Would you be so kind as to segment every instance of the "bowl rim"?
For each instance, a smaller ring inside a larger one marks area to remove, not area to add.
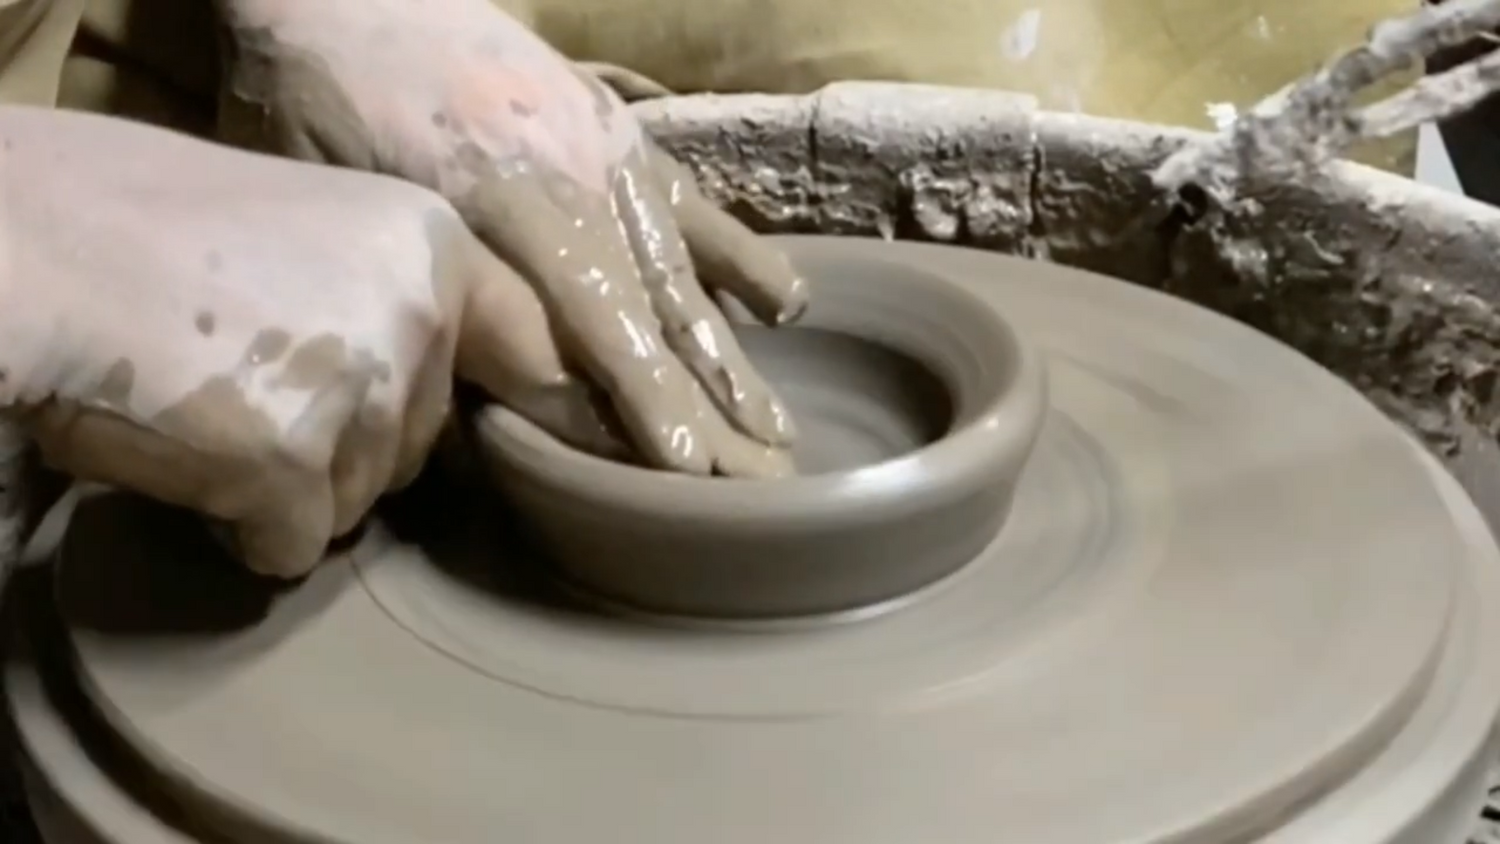
[[[653,518],[669,515],[678,520],[742,527],[770,523],[792,527],[846,521],[869,523],[929,509],[932,501],[959,497],[1002,482],[997,473],[1018,473],[1039,432],[1048,401],[1043,354],[1014,327],[997,304],[960,281],[932,275],[914,266],[878,261],[912,278],[913,287],[940,278],[945,296],[963,300],[964,308],[989,324],[993,343],[1014,361],[1010,379],[964,423],[918,449],[881,462],[843,471],[776,479],[711,478],[625,464],[571,448],[513,410],[494,403],[483,409],[474,422],[486,460],[521,472],[548,487],[564,489],[580,503]],[[876,343],[853,330],[843,332]]]

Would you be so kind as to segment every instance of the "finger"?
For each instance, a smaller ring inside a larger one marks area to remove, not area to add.
[[[579,68],[591,74],[614,91],[623,100],[628,103],[646,99],[652,99],[671,96],[673,92],[655,80],[625,68],[613,64],[597,62],[579,62]]]
[[[797,473],[789,449],[759,442],[734,429],[717,410],[705,393],[699,391],[697,398],[702,424],[703,437],[713,455],[716,473],[722,476],[749,479],[769,479],[789,477]]]
[[[373,421],[376,411],[365,404],[378,370],[373,362],[363,365],[358,362],[329,385],[318,391],[288,428],[281,445],[283,459],[267,470],[274,473],[249,511],[234,521],[242,561],[255,573],[293,579],[305,575],[321,560],[333,536],[351,530],[373,502],[371,479],[395,458],[390,449],[381,447],[379,425]],[[345,513],[340,515],[333,477],[336,468],[342,475],[340,488],[345,498]],[[342,451],[343,466],[335,466]]]
[[[326,470],[333,499],[333,536],[340,537],[354,530],[387,486],[395,470],[403,421],[394,412],[370,402],[370,392],[379,374],[379,366],[372,360],[356,360],[337,383],[319,393],[289,429],[286,448],[307,469],[317,472]]]
[[[403,416],[403,424],[396,444],[395,457],[390,475],[386,478],[384,492],[393,492],[407,487],[420,473],[451,415],[453,406],[454,346],[445,338],[436,338],[414,376]]]
[[[616,414],[643,458],[654,467],[707,475],[713,466],[693,426],[692,377],[666,345],[649,298],[641,287],[637,267],[620,231],[607,195],[592,192],[560,175],[532,174],[522,178],[496,180],[481,192],[470,211],[472,227],[496,253],[539,287],[565,353],[608,393]]]
[[[700,278],[705,285],[731,295],[747,307],[763,323],[774,326],[793,322],[804,313],[808,305],[808,290],[806,282],[783,253],[704,197],[687,170],[663,152],[648,143],[646,155],[654,175],[671,204],[677,224]]]
[[[616,212],[662,326],[663,337],[726,416],[744,433],[769,445],[786,445],[795,437],[791,420],[784,406],[746,358],[720,309],[707,297],[693,272],[693,265],[666,204],[638,158],[623,167],[616,182]]]
[[[367,405],[354,414],[347,424],[333,456],[329,471],[334,510],[332,536],[342,536],[354,530],[379,497],[388,488],[390,479],[395,473],[402,432],[402,422],[390,413],[381,411]]]
[[[551,329],[549,318],[535,291],[510,267],[475,241],[470,248],[471,286],[461,319],[454,369],[459,376],[479,386],[493,398],[573,447],[610,457],[627,450],[599,416],[587,386],[567,371]]]
[[[268,485],[269,494],[260,499],[257,507],[234,523],[234,534],[241,559],[251,571],[265,576],[293,579],[305,576],[323,559],[326,548],[334,535],[335,509],[333,490],[328,477],[309,471],[297,473],[284,483]]]
[[[94,482],[130,490],[170,505],[188,508],[223,519],[238,515],[237,507],[243,503],[262,479],[257,467],[238,465],[234,460],[215,460],[176,439],[109,412],[64,404],[53,406],[21,420],[38,447],[46,464],[83,482]]]
[[[304,408],[290,424],[283,439],[282,450],[300,466],[312,469],[325,469],[331,465],[337,447],[347,427],[363,407],[377,373],[377,365],[371,361],[365,364],[352,362],[351,367],[315,393]]]
[[[296,472],[302,482],[290,485],[280,473],[291,467],[268,467],[262,462],[209,458],[183,441],[104,411],[56,406],[23,421],[49,464],[83,481],[91,481],[127,489],[170,504],[236,523],[235,544],[242,562],[258,573],[291,578],[302,576],[320,561],[333,527],[332,496],[327,479],[305,469]]]

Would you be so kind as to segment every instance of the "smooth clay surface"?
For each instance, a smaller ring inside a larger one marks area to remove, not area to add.
[[[572,451],[514,412],[496,407],[482,418],[474,443],[491,465],[495,482],[533,526],[568,580],[608,602],[680,619],[784,620],[840,614],[860,616],[892,607],[962,568],[993,540],[1007,514],[1013,490],[1042,423],[1047,393],[1040,356],[1018,336],[994,302],[906,265],[849,253],[833,259],[814,253],[796,256],[797,269],[810,288],[812,305],[795,326],[751,334],[747,351],[780,394],[791,398],[801,430],[800,477],[766,480],[698,478],[637,468]]]
[[[923,364],[888,347],[836,331],[802,327],[777,329],[743,325],[735,331],[748,357],[777,389],[798,424],[798,438],[792,449],[798,473],[805,476],[849,471],[905,456],[942,439],[953,427],[953,402],[944,383]]]
[[[110,724],[171,787],[176,804],[246,840],[313,840],[359,844],[492,841],[495,829],[521,830],[529,842],[910,844],[914,841],[1059,843],[1435,844],[1458,841],[1481,795],[1479,778],[1500,698],[1500,556],[1477,511],[1435,461],[1344,383],[1254,331],[1156,292],[1063,268],[931,245],[787,239],[796,259],[879,258],[943,277],[996,304],[1046,354],[1051,408],[999,538],[947,588],[870,621],[765,634],[664,627],[590,613],[519,582],[523,559],[495,502],[468,493],[431,498],[427,539],[393,516],[352,553],[282,594],[256,589],[181,517],[125,497],[98,498],[82,507],[60,556],[58,593],[82,684]],[[108,801],[72,798],[70,760],[23,684],[11,700],[54,788],[96,829],[113,829]]]

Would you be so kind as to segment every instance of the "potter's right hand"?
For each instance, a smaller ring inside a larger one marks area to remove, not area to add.
[[[137,125],[64,112],[0,108],[0,405],[35,440],[48,464],[77,478],[134,490],[227,523],[246,564],[262,574],[298,577],[319,561],[329,540],[352,529],[381,494],[406,483],[418,472],[448,413],[454,371],[513,406],[566,405],[578,388],[562,367],[540,302],[527,284],[481,246],[448,203],[432,191],[394,179],[248,154]]]

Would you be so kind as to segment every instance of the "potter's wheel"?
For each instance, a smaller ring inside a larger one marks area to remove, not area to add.
[[[911,603],[871,619],[759,631],[651,625],[542,602],[530,584],[502,583],[497,562],[517,553],[491,501],[452,502],[426,550],[378,527],[355,551],[273,602],[249,600],[243,576],[209,562],[211,544],[167,512],[115,497],[84,506],[62,550],[59,593],[82,684],[107,722],[167,784],[175,802],[239,839],[364,843],[527,841],[531,842],[911,844],[1031,844],[1460,841],[1479,799],[1481,764],[1500,699],[1500,556],[1479,516],[1451,478],[1352,390],[1289,350],[1208,312],[1119,282],[981,253],[921,245],[786,238],[796,257],[848,250],[950,276],[995,301],[1049,358],[1052,408],[999,539],[974,563]],[[67,773],[83,763],[58,748],[59,724],[23,683],[12,702],[43,779],[102,830],[118,807],[80,790],[98,781]],[[214,614],[201,611],[214,594],[242,596]]]

